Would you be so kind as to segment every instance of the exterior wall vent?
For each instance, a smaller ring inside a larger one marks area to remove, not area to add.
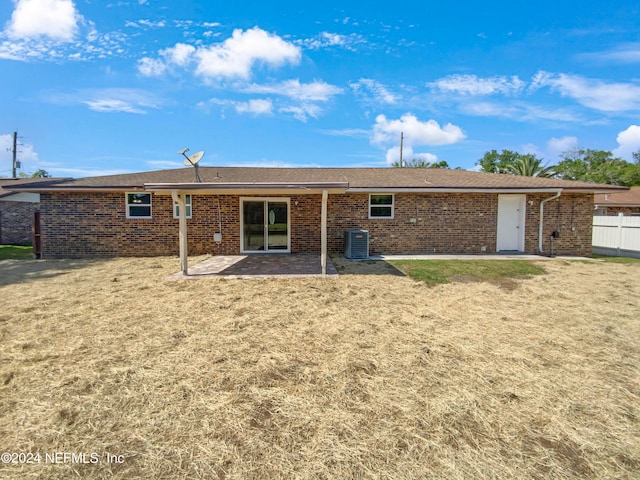
[[[369,256],[369,232],[366,230],[349,230],[345,232],[345,257],[349,259],[367,259]]]

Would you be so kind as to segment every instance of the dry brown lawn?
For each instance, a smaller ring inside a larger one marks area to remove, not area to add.
[[[178,268],[176,257],[93,261],[1,261],[0,272],[0,452],[41,454],[40,464],[0,464],[1,478],[318,479],[351,478],[374,479],[522,479],[640,478],[640,264],[545,262],[546,275],[495,283],[454,283],[431,288],[376,265],[342,262],[343,274],[338,279],[252,280],[167,280]],[[84,464],[61,453],[85,453]]]

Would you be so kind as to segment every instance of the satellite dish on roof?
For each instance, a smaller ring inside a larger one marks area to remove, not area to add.
[[[199,174],[198,167],[198,163],[204,155],[204,151],[200,151],[188,156],[185,153],[189,151],[188,147],[177,152],[185,157],[184,164],[186,166],[193,166],[195,169],[195,181],[200,184],[201,180]]]
[[[189,166],[191,165],[195,166],[204,155],[204,151],[199,151],[187,157],[184,161],[184,165]]]

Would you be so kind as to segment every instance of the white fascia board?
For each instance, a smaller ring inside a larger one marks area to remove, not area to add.
[[[351,188],[347,189],[346,193],[514,193],[553,193],[562,192],[562,188],[487,188],[399,188],[370,188]]]

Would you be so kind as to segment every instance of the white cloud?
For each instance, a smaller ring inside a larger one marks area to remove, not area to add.
[[[363,129],[350,128],[348,129],[339,129],[319,130],[319,133],[331,136],[337,136],[358,138],[359,137],[365,138],[365,137],[369,136],[370,132],[369,130]]]
[[[7,28],[6,32],[9,37],[15,39],[21,39],[41,37],[47,37],[54,40],[65,41],[72,41],[78,30],[78,24],[83,18],[78,12],[72,0],[18,0]]]
[[[144,57],[138,61],[138,70],[142,75],[150,77],[154,77],[162,75],[166,70],[166,66],[161,60]]]
[[[232,107],[237,113],[242,114],[248,113],[256,116],[263,115],[269,115],[273,114],[273,103],[271,99],[251,99],[247,101],[236,101],[228,99],[211,98],[206,102],[202,102],[198,104],[198,107],[207,111],[209,105],[217,105],[221,107],[223,112],[226,107]]]
[[[265,85],[251,84],[239,90],[244,93],[277,95],[282,96],[297,102],[295,105],[286,105],[279,108],[279,112],[293,115],[298,120],[305,122],[310,118],[318,118],[322,113],[322,109],[316,102],[328,102],[333,96],[343,93],[342,89],[336,86],[320,81],[316,81],[309,83],[302,83],[296,79],[275,84]]]
[[[138,70],[143,76],[155,77],[163,75],[170,66],[185,67],[192,62],[194,53],[196,52],[196,48],[191,45],[181,43],[177,43],[174,47],[167,48],[159,51],[164,60],[145,57],[138,61]]]
[[[419,153],[415,152],[411,146],[403,147],[403,153],[402,151],[403,162],[409,162],[413,160],[423,160],[430,163],[438,162],[438,158],[436,155],[429,153]],[[399,145],[391,148],[387,150],[385,158],[388,165],[390,165],[395,162],[399,162],[400,158],[400,149]]]
[[[158,21],[155,22],[150,20],[143,19],[138,21],[138,25],[153,28],[162,28],[166,26],[166,22],[164,20]]]
[[[560,156],[564,153],[572,150],[578,147],[578,138],[574,136],[567,136],[559,138],[551,138],[547,143],[546,147],[547,157],[552,163]]]
[[[309,103],[303,103],[296,106],[289,106],[280,108],[279,111],[283,113],[287,113],[291,114],[298,120],[305,122],[307,121],[309,117],[314,118],[318,118],[322,112],[321,108],[317,105]]]
[[[381,83],[372,79],[363,78],[358,81],[349,85],[356,94],[368,101],[372,100],[376,103],[389,104],[394,104],[401,100],[399,96],[392,93]]]
[[[310,118],[318,118],[322,113],[322,109],[317,102],[326,102],[336,95],[342,93],[341,88],[319,81],[308,83],[302,83],[298,80],[290,80],[275,84],[265,85],[252,84],[242,87],[238,87],[239,92],[247,94],[276,95],[287,99],[277,101],[277,112],[288,114],[301,121],[305,122]],[[273,101],[261,99],[238,102],[230,100],[212,99],[207,103],[224,106],[233,106],[238,113],[271,114],[275,108]],[[208,104],[204,103],[198,106],[205,108]]]
[[[236,103],[235,108],[238,113],[250,113],[256,115],[268,115],[272,114],[273,108],[273,104],[271,100],[267,99],[252,99],[247,102],[240,102]]]
[[[0,33],[0,58],[30,62],[40,61],[61,63],[68,60],[83,61],[113,57],[124,57],[131,43],[127,34],[121,31],[114,31],[106,33],[99,33],[93,21],[83,19],[79,14],[74,28],[75,34],[69,41],[63,41],[63,38],[55,37],[53,32],[49,35],[42,31],[37,35],[33,36],[11,37],[9,33],[9,25],[7,31]],[[62,27],[62,23],[54,27]]]
[[[540,151],[537,146],[531,143],[528,143],[528,144],[521,145],[523,146],[518,150],[520,153],[527,154],[531,154],[536,156],[539,157],[543,156],[543,155]]]
[[[16,43],[8,42],[5,41],[0,44],[0,58],[19,61],[24,59],[24,47]]]
[[[323,102],[327,101],[332,97],[343,92],[342,88],[320,81],[316,81],[309,83],[301,83],[298,79],[281,82],[277,84],[263,85],[253,84],[243,88],[242,92],[262,94],[274,94],[288,97],[296,100],[305,101],[319,101]]]
[[[166,22],[164,20],[158,21],[154,21],[142,19],[135,22],[133,21],[126,21],[125,24],[126,27],[140,28],[144,27],[151,28],[162,28],[166,26]]]
[[[257,27],[244,31],[238,29],[234,30],[233,35],[222,43],[207,47],[198,48],[195,54],[198,61],[196,73],[206,78],[237,78],[246,79],[250,77],[252,69],[256,63],[261,63],[275,67],[288,63],[296,64],[300,61],[301,53],[299,48],[276,35],[271,34]]]
[[[551,153],[555,153],[558,155],[578,147],[578,137],[571,137],[567,136],[567,137],[556,138],[554,137],[547,142],[547,152]]]
[[[619,146],[611,152],[615,155],[629,161],[634,161],[632,153],[640,151],[640,126],[636,125],[631,125],[625,130],[621,132],[617,135],[617,142]]]
[[[414,114],[406,113],[396,120],[389,120],[382,114],[377,116],[373,129],[371,141],[375,144],[385,144],[399,142],[400,133],[403,132],[407,146],[418,145],[428,145],[433,146],[451,144],[462,141],[466,136],[459,127],[449,123],[441,127],[436,121],[432,119],[422,123]]]
[[[640,85],[629,83],[606,83],[600,80],[586,78],[578,75],[556,74],[540,71],[534,77],[529,90],[533,90],[544,87],[548,87],[564,96],[572,98],[586,107],[607,112],[616,112],[640,110]]]
[[[511,103],[507,105],[498,103],[484,102],[467,102],[460,106],[460,110],[468,115],[481,116],[491,116],[508,118],[513,120],[520,121],[550,120],[554,121],[569,122],[583,121],[581,117],[566,109],[561,108],[547,109],[539,106],[521,102]]]
[[[640,43],[629,43],[620,45],[608,50],[604,51],[589,53],[578,55],[578,58],[591,62],[595,61],[599,62],[616,63],[629,64],[636,63],[640,63]]]
[[[361,43],[364,43],[364,39],[358,34],[343,35],[324,31],[314,38],[305,39],[296,41],[297,44],[310,50],[315,50],[332,47],[340,47],[352,51],[354,50],[354,46]]]
[[[556,138],[554,137],[547,141],[546,145],[542,148],[532,143],[524,144],[515,150],[525,154],[532,154],[544,160],[544,166],[554,165],[558,163],[565,153],[578,148],[578,138],[574,136],[564,136],[566,137]],[[511,149],[507,145],[506,149]]]
[[[520,93],[525,88],[525,83],[516,76],[509,77],[501,76],[497,76],[485,78],[481,78],[474,75],[451,75],[426,84],[427,86],[445,93],[456,93],[464,95],[493,95],[497,94],[508,95]]]
[[[120,113],[126,113],[145,114],[146,111],[137,107],[126,101],[118,99],[98,99],[96,100],[87,100],[83,102],[92,110],[99,112],[107,112],[111,113],[115,112]]]
[[[86,105],[92,110],[99,112],[119,112],[126,113],[145,114],[151,108],[158,108],[159,102],[155,99],[153,95],[143,90],[123,88],[108,88],[106,89],[88,89],[70,93],[65,93],[50,95],[42,99],[42,101],[58,105],[68,106],[69,105]]]
[[[160,53],[168,62],[173,64],[179,66],[183,67],[189,64],[192,60],[193,55],[196,50],[196,48],[190,45],[181,43],[177,43],[174,47],[165,49],[160,51]]]
[[[231,37],[220,43],[204,47],[178,43],[175,46],[158,51],[164,60],[145,57],[139,61],[139,71],[150,76],[164,73],[167,67],[187,67],[194,61],[196,65],[195,73],[206,79],[250,79],[255,64],[262,64],[277,68],[287,63],[295,64],[299,63],[301,56],[300,48],[276,35],[255,27],[245,31],[238,29],[234,30]]]

